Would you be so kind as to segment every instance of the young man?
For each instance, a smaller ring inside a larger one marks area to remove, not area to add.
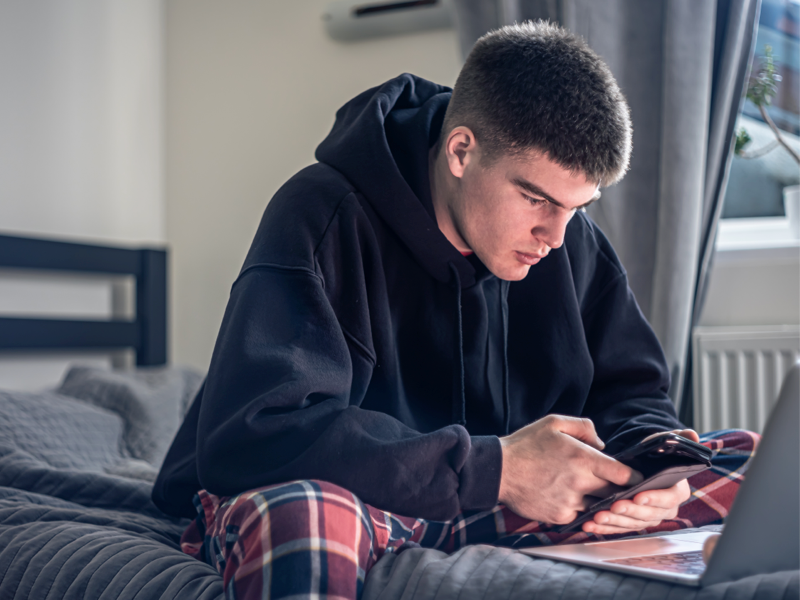
[[[290,179],[271,200],[231,295],[206,381],[173,444],[154,488],[153,499],[168,514],[199,517],[184,536],[183,549],[217,566],[240,598],[315,593],[357,596],[365,572],[382,553],[409,541],[446,548],[568,522],[598,497],[640,480],[641,475],[608,456],[654,433],[675,429],[697,441],[697,433],[682,428],[667,394],[669,379],[662,351],[628,287],[625,272],[605,237],[581,211],[626,172],[632,146],[628,107],[607,67],[580,39],[555,26],[539,23],[508,27],[480,39],[469,56],[453,91],[407,74],[357,96],[339,111],[332,131],[316,150],[317,162]],[[580,536],[637,531],[675,518],[691,490],[685,481],[669,489],[648,491],[598,514]],[[489,511],[475,516],[465,526],[464,511]]]

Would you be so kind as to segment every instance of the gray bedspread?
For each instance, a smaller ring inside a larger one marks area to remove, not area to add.
[[[510,549],[476,544],[449,555],[435,550],[411,548],[396,555],[386,555],[372,569],[366,581],[362,600],[509,600],[514,599],[541,600],[796,600],[800,594],[800,574],[796,571],[751,577],[734,582],[709,586],[701,589],[661,582],[542,559],[536,559]]]
[[[80,369],[68,376],[60,392],[16,393],[0,391],[0,600],[162,600],[223,599],[222,578],[213,568],[180,552],[179,537],[189,522],[164,516],[150,501],[151,482],[165,447],[163,437],[174,435],[161,427],[167,419],[175,428],[187,405],[188,390],[200,382],[183,371],[137,373],[126,376]],[[363,600],[425,599],[450,600],[529,598],[546,600],[695,598],[705,600],[798,599],[798,572],[778,573],[698,590],[533,558],[504,548],[472,546],[450,556],[434,550],[412,549],[382,558],[366,578]]]
[[[152,517],[129,512],[93,508],[54,499],[48,496],[23,492],[0,486],[0,596],[3,600],[88,599],[142,599],[209,600],[222,598],[222,580],[213,568],[181,553],[176,544],[181,528]],[[113,498],[116,492],[108,490],[106,500]]]
[[[222,578],[213,568],[180,552],[178,539],[189,522],[164,516],[150,501],[151,479],[157,468],[132,452],[128,442],[130,423],[115,412],[54,392],[29,393],[0,391],[0,600],[97,600],[101,599],[142,600],[223,599]],[[163,376],[173,383],[184,373]]]

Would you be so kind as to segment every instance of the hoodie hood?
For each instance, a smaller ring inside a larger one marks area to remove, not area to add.
[[[415,258],[436,280],[447,283],[454,281],[453,269],[457,269],[460,285],[463,289],[476,283],[476,270],[471,261],[462,256],[439,230],[433,211],[428,172],[428,151],[437,142],[452,89],[408,74],[404,74],[353,98],[339,110],[332,130],[316,150],[315,158],[340,172],[359,190],[374,209],[403,242]]]
[[[454,307],[456,318],[452,350],[455,367],[452,406],[453,423],[466,425],[466,387],[463,321],[462,310],[463,290],[471,289],[473,295],[484,295],[476,284],[493,276],[474,255],[467,259],[449,242],[437,225],[430,192],[428,165],[429,150],[437,142],[451,94],[451,89],[408,74],[404,74],[354,98],[337,112],[335,124],[330,134],[317,148],[316,158],[341,172],[366,198],[369,203],[408,248],[410,252],[432,277],[455,288]],[[508,413],[507,366],[504,353],[503,372],[503,404],[507,419]],[[507,325],[504,318],[502,344],[505,349],[507,337]]]

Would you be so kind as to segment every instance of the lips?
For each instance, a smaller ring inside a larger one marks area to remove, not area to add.
[[[547,253],[526,253],[515,251],[515,255],[518,261],[524,264],[531,265],[537,264],[541,259],[547,256]]]

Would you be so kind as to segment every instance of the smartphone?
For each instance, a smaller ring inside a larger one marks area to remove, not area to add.
[[[668,466],[684,463],[688,460],[694,463],[709,463],[713,452],[707,447],[672,432],[665,432],[651,436],[613,456],[614,459],[640,472],[647,479]]]
[[[707,447],[671,432],[667,432],[646,438],[612,457],[643,474],[644,480],[637,485],[621,491],[597,502],[572,522],[561,527],[556,531],[563,533],[577,528],[599,511],[606,510],[617,500],[632,498],[640,492],[652,489],[667,489],[680,481],[709,468],[711,464],[712,451]]]

